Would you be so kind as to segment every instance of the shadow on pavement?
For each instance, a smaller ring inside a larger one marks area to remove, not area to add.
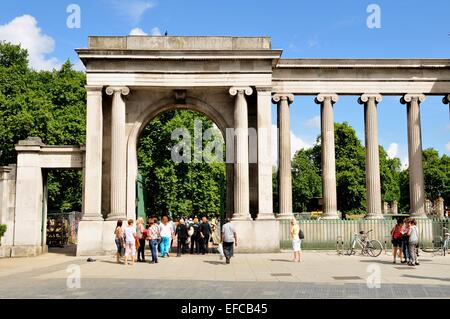
[[[400,264],[402,263],[398,262],[395,264],[391,261],[380,260],[374,259],[367,259],[365,260],[360,260],[360,262],[371,263],[387,264],[392,265],[396,265],[401,266],[406,264]]]
[[[208,263],[214,265],[225,265],[225,262],[223,261],[204,261],[202,262]]]
[[[270,261],[273,261],[286,262],[292,263],[292,260],[290,259],[270,259]]]

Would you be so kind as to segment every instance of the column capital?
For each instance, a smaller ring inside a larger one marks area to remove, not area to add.
[[[425,100],[425,95],[420,93],[409,93],[404,95],[403,96],[400,100],[401,103],[404,104],[411,102],[414,100],[417,100],[419,104]]]
[[[315,99],[315,103],[320,104],[326,100],[330,99],[332,103],[336,103],[339,99],[338,95],[334,93],[321,93],[317,95]]]
[[[450,94],[449,94],[445,96],[444,96],[443,100],[442,100],[444,104],[450,104]]]
[[[381,102],[382,100],[382,95],[377,93],[363,93],[358,99],[358,103],[360,104],[364,104],[368,102],[368,101],[372,99],[377,103]]]
[[[250,95],[253,93],[253,89],[251,87],[247,86],[240,87],[236,86],[237,87],[231,87],[229,90],[229,94],[233,96],[238,95],[236,94],[241,94]]]
[[[272,100],[276,103],[277,103],[283,100],[287,100],[289,104],[293,102],[294,100],[294,95],[289,93],[277,93],[272,96]]]
[[[129,94],[130,93],[130,89],[128,87],[124,86],[114,87],[115,86],[110,86],[106,88],[106,94],[108,95],[112,95],[116,93],[117,93],[121,94],[125,96]]]
[[[101,94],[103,89],[103,86],[98,86],[86,85],[85,88],[87,93],[90,94]]]

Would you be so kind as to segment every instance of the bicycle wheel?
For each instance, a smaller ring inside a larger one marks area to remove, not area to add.
[[[433,246],[431,247],[420,247],[421,250],[426,253],[435,253],[440,250],[440,247],[435,247],[433,242]]]
[[[381,243],[377,240],[372,240],[367,243],[368,247],[367,245],[369,255],[373,257],[378,257],[381,253],[383,249],[383,247]]]

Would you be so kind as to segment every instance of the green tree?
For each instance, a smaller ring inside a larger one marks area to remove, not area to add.
[[[309,202],[312,198],[321,196],[322,190],[321,178],[319,169],[315,164],[311,150],[306,150],[302,149],[297,151],[292,161],[292,181],[293,203],[293,210],[297,212],[308,211],[309,209]]]
[[[16,162],[15,146],[17,142],[30,136],[40,137],[44,143],[51,145],[75,145],[84,144],[85,138],[85,73],[74,71],[68,60],[59,70],[47,71],[36,71],[28,68],[28,52],[19,46],[1,42],[0,47],[0,165],[5,165]],[[81,172],[67,171],[49,171],[49,210],[67,211],[67,210],[81,210]]]
[[[381,190],[382,200],[387,202],[398,201],[400,200],[400,184],[399,182],[401,170],[401,161],[397,158],[390,159],[382,146],[379,147],[380,169],[380,174]]]
[[[190,144],[183,150],[191,153],[190,159],[193,160],[194,148],[194,121],[201,121],[203,131],[213,127],[213,123],[207,118],[199,113],[188,110],[176,110],[166,112],[153,120],[146,126],[140,138],[138,149],[139,172],[143,176],[146,193],[146,206],[147,214],[154,214],[161,215],[167,213],[174,215],[185,215],[194,213],[201,214],[219,214],[223,208],[226,184],[225,167],[225,162],[213,162],[209,163],[205,161],[185,163],[175,163],[171,157],[171,149],[180,142],[171,138],[173,131],[178,128],[186,128],[192,138]],[[223,140],[220,132],[216,128],[215,135]],[[209,141],[203,140],[203,149]]]

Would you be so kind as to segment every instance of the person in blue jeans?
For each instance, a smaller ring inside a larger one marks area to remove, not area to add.
[[[153,219],[151,219],[150,221],[149,219],[148,237],[149,241],[149,245],[151,253],[152,259],[150,263],[158,263],[158,253],[157,249],[158,245],[158,240],[160,236],[159,226],[155,223]]]
[[[161,257],[170,257],[169,253],[171,240],[172,240],[174,232],[173,227],[169,222],[169,220],[167,216],[163,216],[161,222],[159,226],[159,230],[161,238]]]
[[[402,230],[402,245],[404,260],[400,262],[403,263],[409,263],[410,261],[409,241],[409,235],[408,235],[411,224],[410,218],[406,218],[405,221],[404,226]]]

